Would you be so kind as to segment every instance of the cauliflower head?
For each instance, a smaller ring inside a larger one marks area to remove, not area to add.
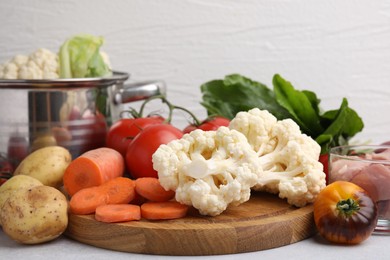
[[[5,79],[57,79],[59,75],[58,55],[50,50],[44,48],[40,48],[28,56],[24,55],[16,55],[10,60],[0,66],[0,78]]]
[[[221,214],[230,205],[238,205],[246,201],[250,198],[251,187],[256,184],[261,170],[259,162],[256,152],[252,149],[245,136],[236,130],[232,130],[227,127],[220,127],[217,131],[211,131],[195,130],[188,134],[186,134],[180,139],[172,141],[165,145],[161,145],[152,156],[153,166],[158,173],[158,177],[161,184],[166,190],[173,190],[176,192],[175,199],[181,203],[192,206],[199,210],[200,214],[214,216]]]
[[[301,133],[298,125],[291,119],[278,120],[272,115],[257,108],[244,112],[239,112],[228,127],[237,130],[246,136],[253,149],[257,154],[262,170],[253,189],[278,194],[280,198],[287,199],[287,203],[300,207],[304,206],[315,201],[317,194],[326,186],[325,175],[322,164],[318,161],[321,149],[318,143],[308,136]]]
[[[231,122],[229,126],[232,129],[234,129],[242,133],[247,137],[248,141],[259,156],[270,152],[274,150],[276,145],[275,140],[271,139],[269,133],[277,121],[276,117],[266,110],[253,109],[246,112],[241,112],[237,113],[235,117]]]

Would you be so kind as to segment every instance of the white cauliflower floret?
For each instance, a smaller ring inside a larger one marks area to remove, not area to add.
[[[275,145],[275,140],[271,140],[269,133],[274,125],[277,121],[276,117],[274,116],[266,110],[254,109],[245,112],[241,112],[237,113],[235,117],[231,122],[229,126],[232,129],[234,129],[242,133],[247,137],[248,141],[259,156],[274,150]]]
[[[20,55],[16,55],[14,58],[0,66],[0,78],[7,79],[57,79],[59,76],[58,72],[59,68],[58,59],[58,55],[44,48],[40,48],[28,56]]]
[[[231,130],[226,127],[221,127],[215,131],[208,131],[196,130],[184,135],[181,139],[175,140],[165,145],[161,145],[153,155],[152,159],[154,168],[158,173],[158,177],[161,184],[166,190],[173,190],[176,192],[175,199],[183,204],[190,205],[199,210],[200,213],[204,215],[216,216],[223,212],[230,205],[238,205],[246,201],[250,198],[251,187],[256,184],[261,168],[257,159],[257,155],[247,141],[244,135],[235,130]]]
[[[30,60],[24,65],[22,65],[19,69],[18,79],[43,79],[43,72],[35,62],[31,60]]]
[[[13,63],[17,66],[19,67],[26,64],[28,62],[29,58],[28,56],[24,55],[17,55],[12,59],[12,63]]]
[[[247,126],[243,129],[237,126],[236,118],[233,119],[229,127],[240,131],[246,135],[253,148],[258,153],[258,159],[262,168],[262,172],[259,177],[256,184],[253,189],[279,194],[279,197],[287,199],[288,203],[300,207],[313,202],[317,195],[326,185],[322,164],[318,160],[321,148],[318,143],[308,136],[301,133],[299,127],[293,120],[289,119],[271,121],[267,113],[260,113],[258,107],[247,112],[240,112],[240,122],[244,122],[245,114],[249,118]],[[261,139],[271,144],[259,145],[256,138],[256,133],[261,133]],[[264,118],[262,122],[272,124],[267,126],[259,125],[260,119],[256,120],[252,119],[254,115]],[[269,129],[267,134],[265,129]]]
[[[2,65],[2,78],[5,79],[17,79],[18,75],[18,70],[19,70],[18,66],[14,63],[10,62],[8,62]]]

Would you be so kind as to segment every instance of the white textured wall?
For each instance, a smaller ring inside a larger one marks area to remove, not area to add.
[[[132,0],[95,1],[77,0],[57,0],[51,1],[21,0],[11,1],[1,0],[0,5],[0,61],[4,61],[15,54],[28,53],[42,46],[55,51],[68,36],[82,32],[103,35],[106,40],[105,50],[110,56],[115,70],[131,72],[133,80],[154,79],[164,79],[168,85],[169,99],[177,105],[187,105],[200,116],[206,115],[199,103],[201,97],[199,87],[202,83],[233,73],[240,73],[271,86],[272,75],[279,73],[297,88],[315,91],[322,100],[322,106],[327,109],[338,108],[342,97],[348,97],[351,106],[363,117],[366,127],[357,139],[378,142],[390,140],[390,101],[390,5],[390,1],[379,0],[371,1],[333,0],[323,1],[283,0],[249,0],[245,1],[227,0],[156,0],[152,1]],[[6,109],[0,106],[0,113]],[[183,120],[177,124],[185,125]]]

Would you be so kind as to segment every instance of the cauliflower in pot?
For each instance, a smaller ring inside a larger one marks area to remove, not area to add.
[[[321,148],[311,137],[301,133],[298,125],[292,119],[287,119],[278,121],[273,115],[266,111],[256,108],[245,112],[239,112],[231,122],[229,128],[237,130],[243,133],[247,138],[253,149],[257,154],[262,170],[259,176],[256,185],[252,188],[255,190],[265,191],[277,194],[283,199],[287,199],[288,203],[300,207],[313,202],[317,195],[326,185],[325,176],[322,164],[318,161]]]
[[[76,78],[99,77],[107,77],[112,75],[112,69],[108,55],[100,49],[104,42],[104,38],[100,36],[96,36],[87,34],[79,34],[67,39],[61,46],[58,53],[53,52],[45,48],[40,48],[28,55],[16,55],[11,59],[0,65],[0,79],[5,79],[10,80],[15,79],[38,80],[53,80],[61,78]]]
[[[5,63],[0,65],[0,79],[57,79],[59,75],[58,55],[50,50],[43,48],[39,48],[28,56],[22,55],[17,55],[10,60]]]
[[[247,201],[250,197],[251,187],[256,184],[261,172],[261,166],[256,153],[252,148],[243,134],[235,130],[232,130],[226,127],[221,127],[215,131],[207,131],[197,130],[185,135],[180,139],[172,141],[165,145],[161,145],[153,155],[153,167],[158,172],[158,176],[161,184],[165,189],[175,191],[177,201],[187,205],[191,205],[204,215],[216,216],[223,212],[230,204],[237,205]]]

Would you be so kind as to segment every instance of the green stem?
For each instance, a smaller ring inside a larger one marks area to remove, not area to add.
[[[153,100],[159,99],[168,106],[169,110],[169,113],[165,121],[165,122],[170,123],[172,119],[174,109],[178,109],[184,111],[190,115],[194,121],[194,125],[198,126],[202,123],[192,112],[185,108],[178,106],[174,105],[166,99],[165,95],[156,95],[145,99],[145,100],[141,105],[138,113],[134,108],[130,108],[130,110],[129,111],[125,111],[123,112],[128,112],[134,117],[136,118],[143,117],[143,115],[146,105]]]
[[[341,214],[349,217],[359,210],[361,210],[357,201],[351,198],[347,198],[349,199],[341,200],[337,203],[336,207],[339,212],[339,214]]]
[[[197,126],[199,126],[201,124],[201,120],[200,122],[199,120],[192,112],[185,108],[177,106],[173,106],[174,109],[178,109],[184,111],[190,115],[194,121],[194,125]]]
[[[140,117],[142,117],[146,104],[153,100],[158,99],[159,99],[168,106],[169,110],[169,113],[165,121],[166,123],[170,123],[172,119],[173,110],[175,106],[170,103],[166,98],[165,95],[155,95],[145,100],[142,104],[140,108],[139,113]]]
[[[140,117],[144,116],[143,115],[143,114],[146,104],[153,100],[157,99],[161,99],[164,104],[164,101],[166,101],[166,99],[164,95],[154,95],[156,96],[152,96],[146,99],[142,104],[140,108],[139,113]]]
[[[129,110],[121,111],[120,114],[121,119],[125,113],[129,113],[133,118],[140,118],[141,116],[141,114],[133,108],[131,107],[130,106]]]

